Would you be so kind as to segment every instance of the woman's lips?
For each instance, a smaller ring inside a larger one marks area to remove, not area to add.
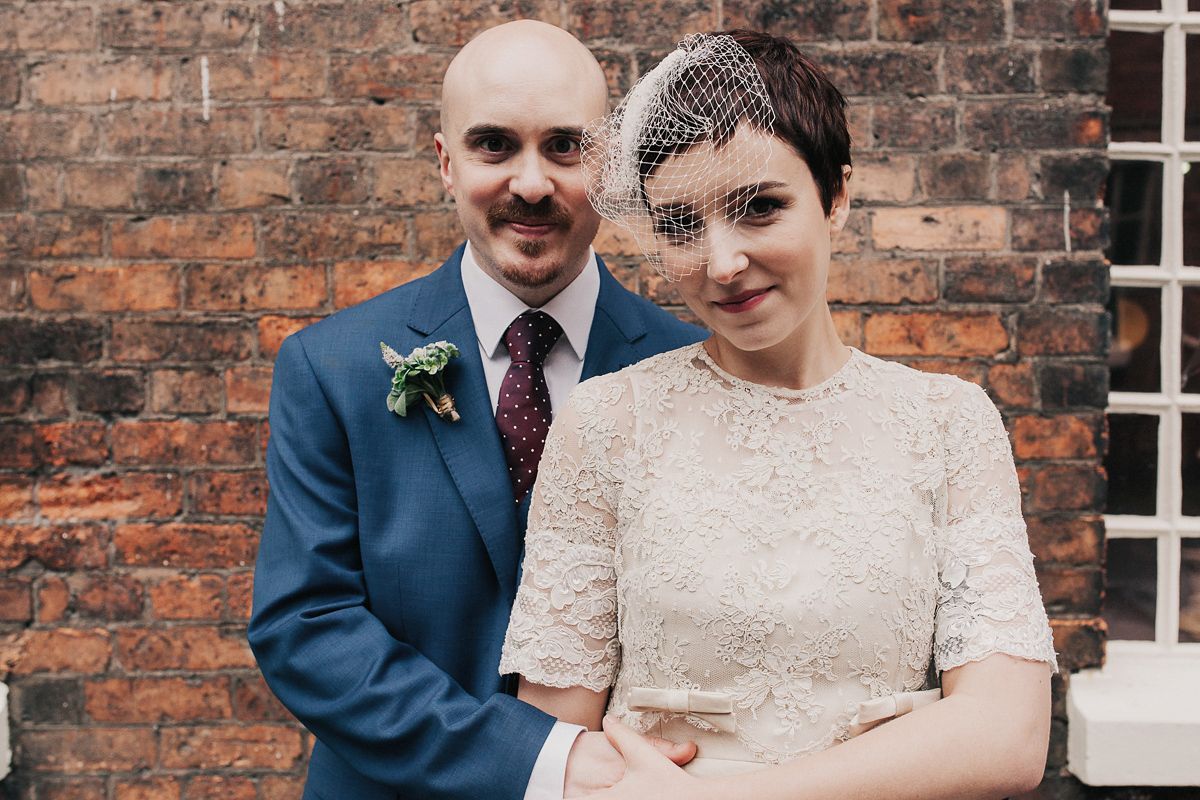
[[[754,308],[764,300],[770,289],[762,289],[750,290],[716,301],[715,305],[721,310],[727,313],[740,313]]]

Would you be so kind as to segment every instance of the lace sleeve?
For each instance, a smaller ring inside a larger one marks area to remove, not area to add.
[[[614,476],[629,435],[618,426],[615,411],[627,394],[627,385],[609,378],[586,382],[575,389],[549,431],[531,501],[523,571],[501,655],[500,673],[519,673],[534,683],[561,688],[579,686],[602,692],[613,683],[619,662],[614,555],[617,521],[614,511],[619,480]]]
[[[1056,665],[1051,634],[1036,578],[1021,509],[1020,490],[1007,435],[998,412],[979,386],[965,385],[946,428],[944,447],[946,510],[938,564],[940,579],[934,650],[937,667],[941,672],[998,653]]]

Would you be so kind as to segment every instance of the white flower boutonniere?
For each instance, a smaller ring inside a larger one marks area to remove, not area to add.
[[[387,409],[402,417],[406,416],[410,404],[421,395],[429,405],[443,420],[458,421],[460,417],[455,408],[453,398],[445,391],[443,371],[450,359],[460,355],[455,345],[445,341],[440,341],[413,350],[407,357],[402,357],[393,349],[381,342],[380,345],[385,362],[395,370],[391,390],[387,399]]]

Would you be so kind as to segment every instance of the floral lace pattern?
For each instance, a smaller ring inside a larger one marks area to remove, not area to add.
[[[543,685],[609,690],[611,712],[638,729],[698,742],[702,756],[779,763],[843,741],[860,701],[926,687],[931,668],[942,671],[998,653],[1054,664],[1055,656],[1021,516],[1019,488],[1002,419],[980,388],[950,376],[926,374],[854,351],[845,366],[822,385],[802,391],[766,388],[726,374],[695,344],[579,385],[551,428],[530,512],[523,576],[499,666]],[[724,692],[733,697],[735,732],[718,731],[695,714],[628,710],[631,687]]]

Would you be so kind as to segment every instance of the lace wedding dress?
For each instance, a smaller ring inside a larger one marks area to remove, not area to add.
[[[956,378],[919,372],[854,351],[836,375],[810,390],[785,390],[742,381],[721,370],[697,344],[580,384],[552,427],[533,497],[523,573],[499,667],[542,685],[611,690],[609,711],[636,729],[699,745],[690,772],[703,775],[730,774],[811,754],[847,738],[869,700],[900,699],[937,684],[928,676],[998,652],[1053,664],[1055,657],[1021,516],[1019,488],[1002,419],[981,389]]]

